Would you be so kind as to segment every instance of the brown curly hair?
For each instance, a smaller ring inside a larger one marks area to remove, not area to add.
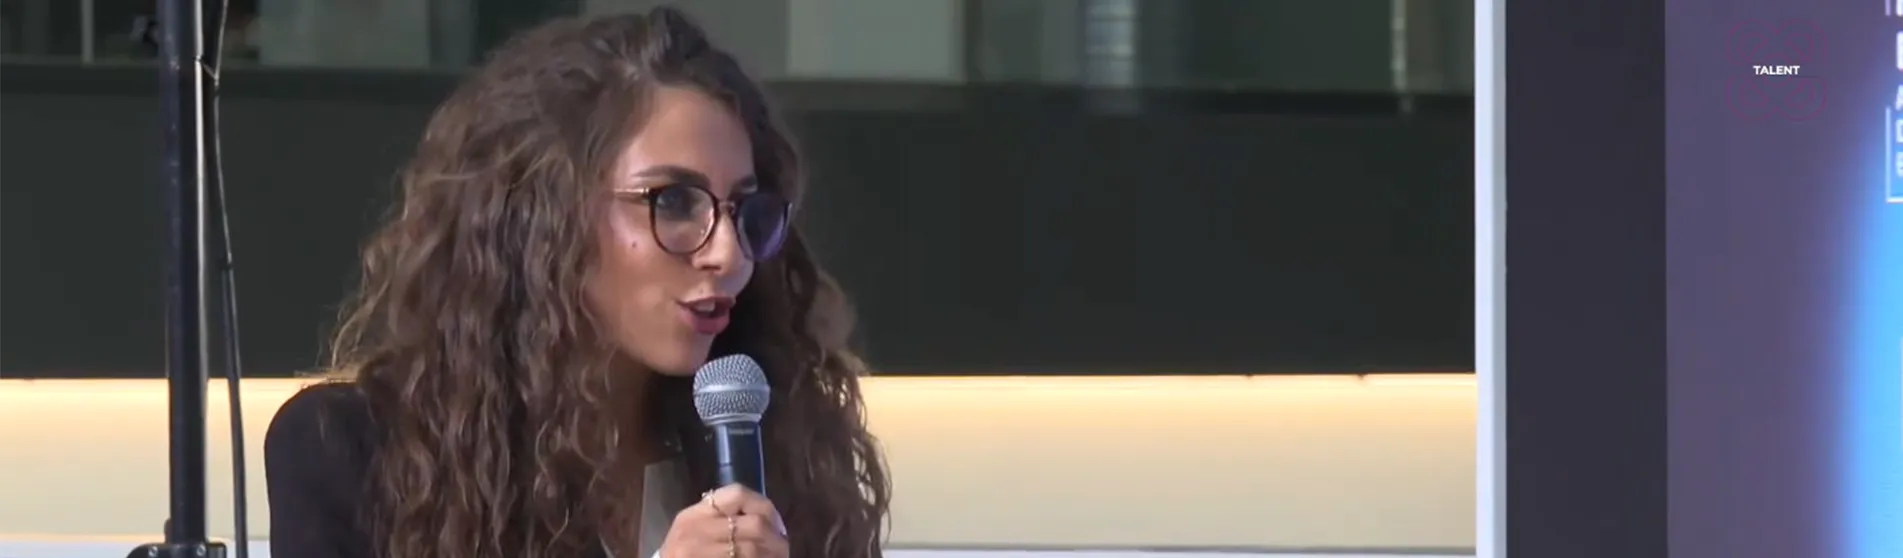
[[[625,440],[653,434],[621,432],[606,416],[638,407],[661,434],[679,439],[695,488],[711,488],[710,452],[691,405],[687,379],[657,377],[646,402],[615,401],[609,396],[611,348],[585,302],[583,280],[596,265],[595,235],[610,167],[639,125],[634,111],[657,86],[686,87],[705,93],[733,110],[749,131],[758,180],[798,204],[804,194],[801,159],[757,85],[680,12],[663,7],[643,14],[560,20],[544,24],[510,41],[465,80],[431,118],[416,153],[400,177],[400,200],[364,249],[359,291],[345,308],[331,348],[331,365],[366,396],[382,436],[369,470],[370,503],[365,513],[380,555],[392,558],[567,558],[591,553],[618,504],[599,495],[641,466],[625,462]],[[834,558],[879,557],[889,500],[889,482],[875,441],[866,428],[859,381],[865,366],[845,347],[851,320],[842,293],[816,263],[795,225],[780,256],[760,263],[733,311],[733,326],[715,341],[714,354],[749,353],[769,371],[774,401],[765,418],[769,485],[784,518],[793,555]]]

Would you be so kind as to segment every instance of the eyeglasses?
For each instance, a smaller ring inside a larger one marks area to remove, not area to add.
[[[647,206],[652,233],[657,243],[667,252],[682,255],[698,251],[706,245],[717,228],[722,215],[730,215],[740,236],[743,252],[750,260],[759,261],[771,258],[781,249],[788,227],[792,204],[783,197],[771,191],[751,192],[724,201],[707,189],[696,185],[678,184],[665,186],[616,190],[616,197],[632,200]]]

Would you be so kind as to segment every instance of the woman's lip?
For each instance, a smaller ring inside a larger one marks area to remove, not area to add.
[[[716,304],[714,312],[705,313],[698,312],[691,306],[684,304],[681,307],[681,314],[688,327],[698,334],[706,336],[716,335],[722,332],[728,325],[730,321],[729,305]]]
[[[686,300],[681,302],[681,305],[690,309],[704,306],[711,304],[714,312],[721,313],[725,313],[731,310],[735,303],[734,297],[724,296],[705,296]]]

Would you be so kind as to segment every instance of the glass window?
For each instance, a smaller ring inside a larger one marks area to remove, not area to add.
[[[1172,88],[1256,89],[1306,91],[1434,91],[1471,88],[1471,4],[1456,0],[1413,0],[1326,2],[1255,0],[975,0],[968,2],[970,75],[974,81],[1096,84]]]
[[[678,3],[696,15],[715,36],[767,79],[1070,84],[1110,87],[1226,89],[1324,92],[1463,91],[1471,89],[1471,4],[1463,0],[1363,0],[1334,2],[1277,0],[694,0]],[[228,59],[278,66],[457,70],[521,29],[553,17],[646,10],[661,0],[232,0],[227,30]],[[74,60],[90,63],[152,57],[154,0],[0,0],[0,53],[11,58]]]

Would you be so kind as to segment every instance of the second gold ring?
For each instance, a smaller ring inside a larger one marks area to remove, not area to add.
[[[728,558],[737,558],[738,554],[737,539],[737,523],[734,517],[727,515],[727,522],[729,529],[729,547]]]

